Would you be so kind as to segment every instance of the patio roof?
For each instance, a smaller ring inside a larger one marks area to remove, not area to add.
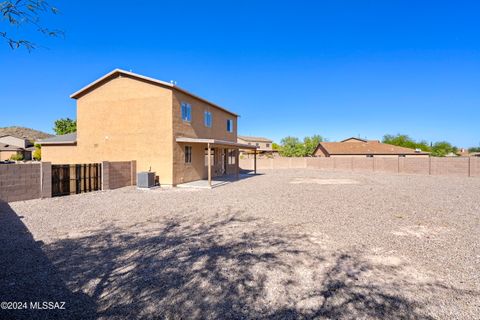
[[[216,145],[220,145],[233,147],[245,149],[257,149],[257,147],[253,145],[244,144],[231,141],[215,139],[194,138],[182,137],[177,137],[175,142],[190,143],[211,144]]]

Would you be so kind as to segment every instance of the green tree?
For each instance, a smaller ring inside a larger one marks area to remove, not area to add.
[[[37,161],[40,161],[41,159],[41,146],[42,145],[38,144],[33,145],[35,146],[35,150],[32,155],[33,159]]]
[[[480,147],[472,147],[467,150],[471,153],[477,152],[480,152]]]
[[[12,155],[11,154],[10,160],[17,161],[22,161],[24,158],[22,153],[17,153]]]
[[[310,137],[308,136],[304,138],[304,152],[305,152],[304,156],[312,156],[315,150],[320,142],[324,141],[323,137],[319,135],[314,135]]]
[[[458,149],[454,146],[453,146],[448,142],[444,141],[440,141],[433,144],[431,150],[431,154],[432,156],[443,157],[450,153],[456,153]]]
[[[9,0],[0,2],[0,14],[2,19],[0,19],[0,38],[3,38],[12,49],[23,47],[30,51],[38,46],[27,39],[22,38],[24,37],[13,35],[21,30],[25,30],[33,27],[38,32],[50,37],[56,37],[63,34],[63,32],[59,30],[52,30],[43,26],[40,21],[40,16],[47,13],[58,14],[58,8],[52,6],[47,2],[43,0]]]
[[[312,136],[308,136],[304,138],[302,143],[297,137],[288,136],[282,139],[278,150],[281,156],[288,157],[302,157],[311,156],[318,145],[319,142],[323,141],[323,138],[319,135],[314,135]]]
[[[423,140],[418,142],[413,139],[407,135],[403,134],[399,134],[395,135],[385,134],[382,140],[383,143],[404,147],[414,149],[420,149],[427,152],[431,150],[427,142]]]
[[[297,137],[288,136],[288,137],[283,138],[281,141],[280,155],[287,157],[298,157],[303,156],[304,152],[304,147],[303,145]]]
[[[272,144],[272,149],[275,150],[280,150],[281,146],[278,144],[274,142]]]
[[[76,132],[76,121],[69,118],[62,118],[55,121],[53,130],[54,130],[57,135],[61,135]]]

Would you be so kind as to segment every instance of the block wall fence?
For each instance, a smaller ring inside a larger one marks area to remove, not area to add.
[[[406,157],[374,157],[370,158],[356,157],[312,157],[298,158],[278,157],[269,159],[257,159],[257,170],[274,169],[288,169],[313,168],[323,170],[342,170],[362,172],[377,172],[431,175],[461,176],[468,177],[480,177],[480,157],[465,157],[451,158],[429,157],[422,158]],[[240,159],[240,167],[245,170],[253,170],[254,166],[254,159]]]
[[[52,165],[49,161],[40,163],[0,164],[0,201],[9,202],[27,200],[39,198],[48,198],[52,196]],[[119,188],[127,186],[136,185],[136,161],[109,162],[105,161],[102,164],[102,190],[106,190]]]

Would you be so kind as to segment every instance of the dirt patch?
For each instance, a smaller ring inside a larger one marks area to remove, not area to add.
[[[310,184],[329,185],[333,185],[352,184],[360,184],[360,182],[355,180],[349,179],[329,179],[309,178],[297,178],[289,182],[292,184]]]

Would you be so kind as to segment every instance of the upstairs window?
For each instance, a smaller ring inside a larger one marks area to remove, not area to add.
[[[266,145],[266,148],[269,148],[270,146],[270,144],[268,142]]]
[[[211,112],[207,111],[205,111],[204,114],[204,123],[205,127],[207,127],[211,128],[212,126],[212,116]]]
[[[232,119],[228,119],[227,122],[227,132],[228,132],[232,133],[233,131],[233,121]]]
[[[182,102],[181,106],[182,120],[187,122],[191,122],[191,105],[187,103],[183,102]]]
[[[185,146],[185,163],[191,163],[192,161],[192,147],[190,146]]]

